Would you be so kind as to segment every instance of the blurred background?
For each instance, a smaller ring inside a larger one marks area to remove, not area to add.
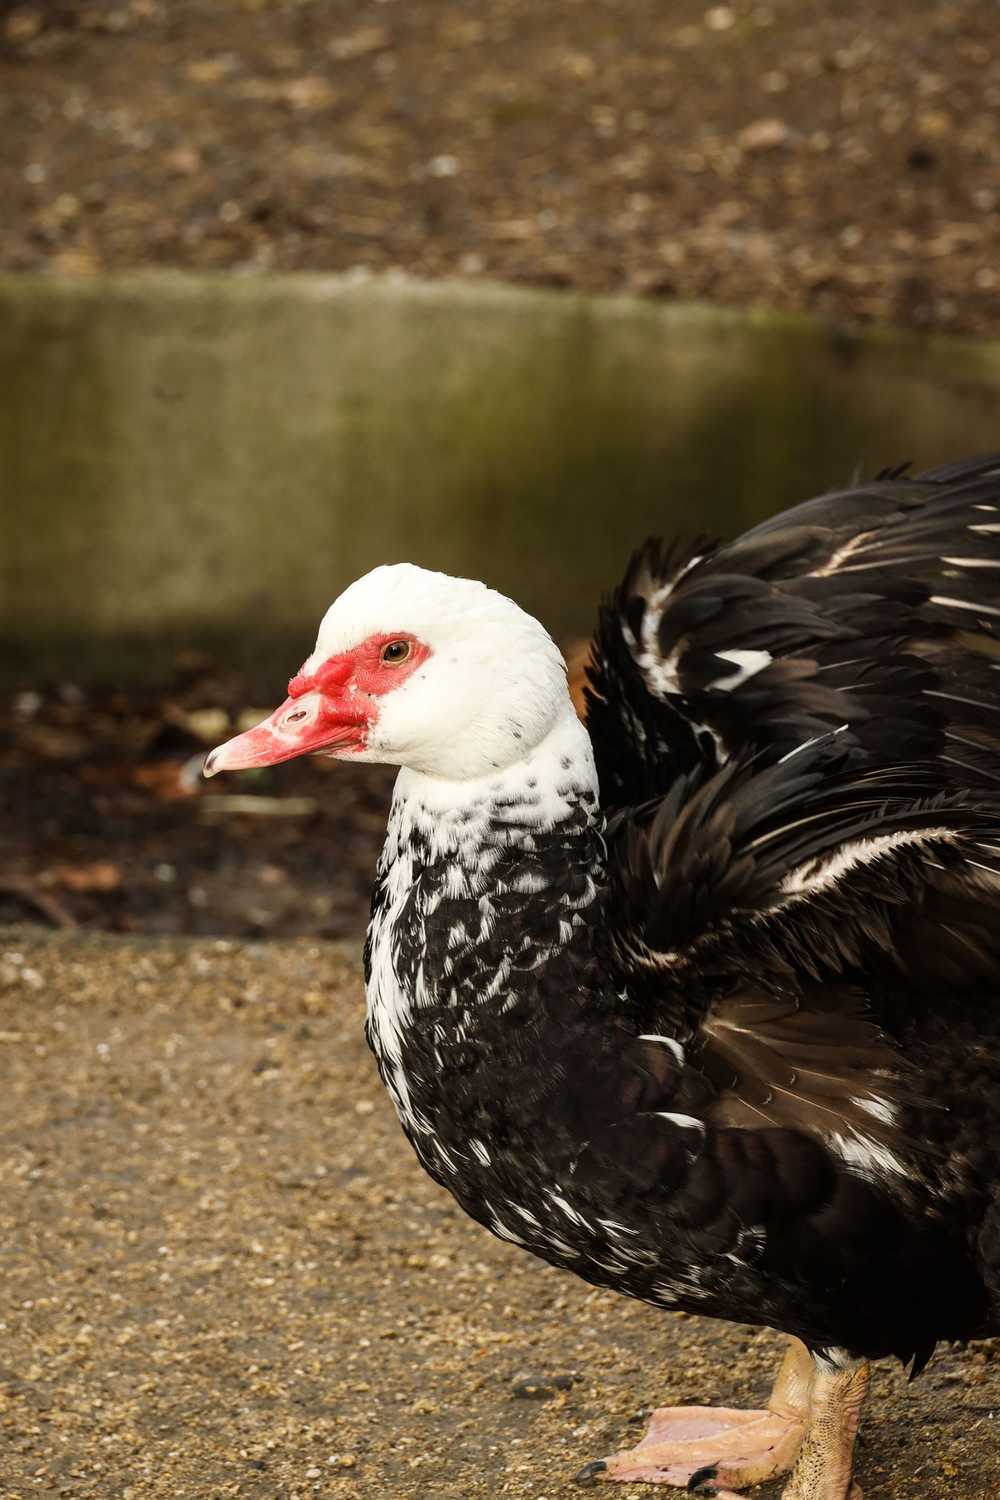
[[[709,5],[693,0],[353,0],[2,0],[0,17],[0,919],[128,932],[352,936],[362,928],[390,777],[306,762],[206,787],[198,775],[204,751],[279,702],[332,596],[375,563],[403,559],[487,578],[537,613],[569,648],[587,635],[598,599],[647,532],[732,531],[790,502],[889,464],[935,462],[1000,444],[1000,11],[994,0],[780,0]]]

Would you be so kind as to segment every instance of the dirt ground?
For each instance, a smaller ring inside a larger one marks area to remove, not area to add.
[[[285,687],[281,681],[257,685],[201,662],[179,663],[172,680],[146,693],[64,683],[39,688],[27,686],[0,700],[0,920],[151,934],[356,937],[364,931],[375,864],[382,841],[393,772],[381,767],[343,768],[315,756],[270,770],[205,782],[200,773],[206,750],[275,707]],[[261,699],[269,685],[273,701]]]
[[[298,1500],[325,1495],[351,1500],[557,1500],[583,1493],[573,1480],[581,1464],[637,1437],[640,1410],[653,1404],[761,1399],[777,1357],[773,1335],[658,1312],[588,1288],[488,1236],[421,1172],[400,1132],[361,1035],[362,1000],[355,945],[112,938],[6,928],[0,941],[0,1239],[5,1297],[0,1319],[0,1492],[6,1500],[223,1500]],[[1000,1494],[1000,1359],[991,1344],[943,1352],[912,1388],[897,1368],[879,1367],[861,1449],[859,1476],[868,1500],[980,1500]],[[659,1492],[627,1485],[607,1494],[633,1500]]]
[[[576,1469],[638,1435],[637,1412],[653,1403],[761,1399],[777,1357],[773,1336],[654,1312],[575,1283],[488,1237],[421,1173],[399,1131],[362,1039],[357,952],[390,779],[303,762],[219,787],[197,781],[202,753],[270,700],[198,661],[148,699],[28,683],[0,712],[0,921],[36,922],[0,932],[0,1500],[303,1500],[314,1495],[377,1500],[551,1500],[576,1495]],[[698,0],[244,0],[0,0],[0,268],[86,273],[116,266],[406,271],[806,308],[837,317],[1000,334],[1000,14],[992,0],[780,0],[711,5]],[[891,1367],[879,1368],[858,1473],[868,1500],[983,1500],[1000,1495],[1000,1356],[986,1345],[942,1353],[914,1387]]]
[[[0,267],[78,272],[137,266],[378,271],[398,267],[422,276],[454,275],[810,309],[845,320],[885,318],[920,326],[1000,334],[1000,20],[994,0],[669,0],[233,0],[0,0]]]

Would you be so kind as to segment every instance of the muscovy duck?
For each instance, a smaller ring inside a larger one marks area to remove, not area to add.
[[[309,752],[399,765],[366,946],[367,1034],[406,1134],[426,1170],[492,1233],[590,1281],[655,1305],[784,1330],[790,1346],[768,1405],[759,1413],[687,1407],[657,1410],[639,1446],[586,1464],[584,1480],[647,1480],[717,1495],[790,1471],[784,1500],[854,1500],[853,1449],[871,1358],[893,1355],[922,1368],[938,1340],[966,1340],[1000,1331],[1000,455],[909,477],[903,470],[793,508],[728,544],[644,545],[598,616],[585,726],[570,706],[561,654],[539,622],[487,586],[403,565],[377,567],[335,600],[285,702],[267,721],[211,752],[205,773],[272,764]]]

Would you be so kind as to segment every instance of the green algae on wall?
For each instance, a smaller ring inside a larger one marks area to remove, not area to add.
[[[513,594],[558,632],[587,630],[599,592],[613,583],[632,545],[649,531],[731,532],[788,503],[900,459],[928,462],[1000,445],[1000,346],[923,338],[889,330],[849,334],[790,317],[476,285],[323,277],[132,275],[86,280],[0,277],[0,631],[8,676],[72,665],[77,675],[154,671],[179,644],[206,645],[270,667],[308,648],[319,614],[347,581],[379,562],[403,559],[480,577]]]

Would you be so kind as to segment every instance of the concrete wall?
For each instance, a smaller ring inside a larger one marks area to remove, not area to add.
[[[90,280],[0,277],[0,632],[8,677],[56,668],[86,675],[156,670],[176,644],[200,644],[283,668],[310,646],[318,615],[347,581],[380,561],[404,559],[479,576],[512,593],[559,631],[587,628],[599,591],[613,582],[632,544],[649,530],[729,530],[855,473],[904,459],[932,462],[1000,444],[1000,347],[878,331],[857,337],[781,316],[482,286],[306,276],[271,278],[134,275]]]

